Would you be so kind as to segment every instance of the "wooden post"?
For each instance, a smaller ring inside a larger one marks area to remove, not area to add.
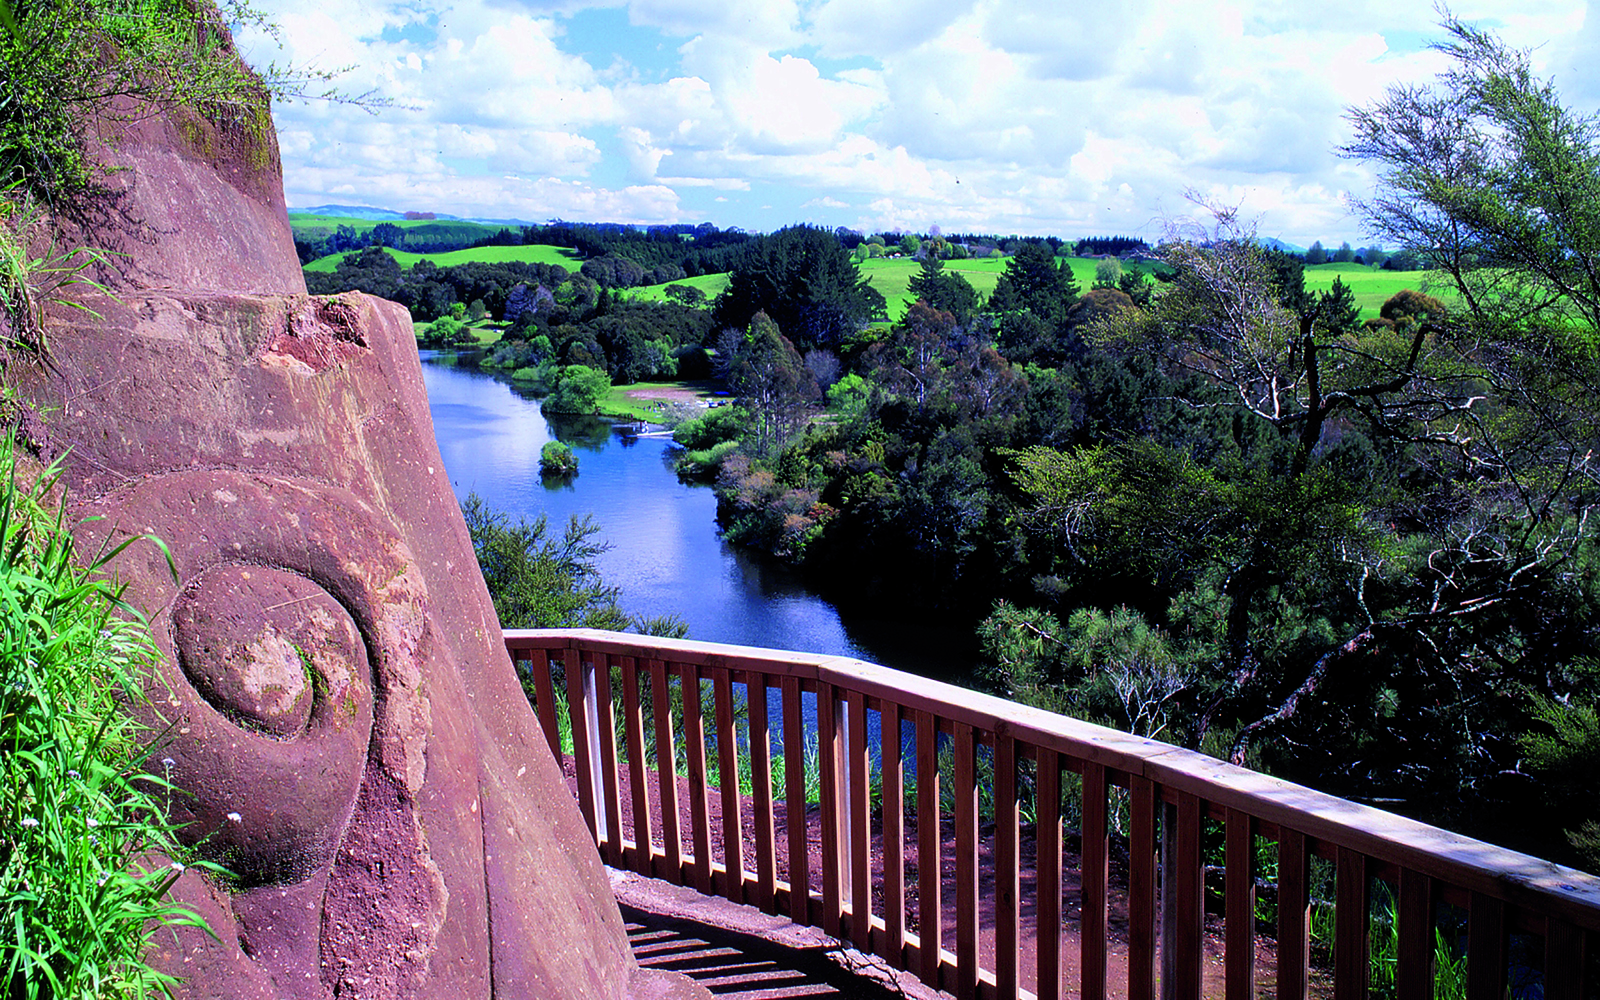
[[[957,723],[954,727],[955,744],[954,781],[956,844],[956,995],[959,1000],[973,1000],[977,994],[978,970],[978,884],[977,855],[978,793],[976,777],[975,735],[972,726]]]
[[[724,897],[736,903],[744,903],[744,877],[742,807],[737,763],[738,743],[732,703],[731,676],[727,667],[710,667],[713,684],[714,711],[718,757],[724,864]]]
[[[1481,893],[1471,893],[1468,920],[1467,975],[1467,1000],[1501,1000],[1505,993],[1507,974],[1507,935],[1506,906],[1504,902]]]
[[[1278,934],[1278,996],[1283,1000],[1305,1000],[1309,976],[1309,854],[1305,835],[1286,828],[1280,828],[1278,900],[1279,907]]]
[[[671,711],[669,674],[665,662],[653,658],[647,663],[651,678],[653,711],[655,723],[657,781],[661,812],[663,848],[663,869],[658,875],[676,884],[683,884],[681,818],[679,809],[674,727]]]
[[[594,770],[596,762],[590,740],[589,723],[588,686],[578,650],[567,649],[563,653],[568,692],[568,710],[576,769],[580,810],[598,845],[602,837],[599,823],[604,819],[597,821]]]
[[[1203,864],[1201,839],[1204,810],[1202,801],[1195,795],[1180,792],[1176,809],[1175,849],[1174,868],[1166,874],[1174,916],[1174,937],[1163,942],[1163,950],[1171,949],[1173,953],[1171,993],[1180,1000],[1200,1000],[1202,979],[1204,919],[1203,896]]]
[[[1225,838],[1225,1000],[1255,1000],[1255,906],[1256,902],[1255,869],[1255,824],[1251,815],[1230,807],[1226,813]]]
[[[563,750],[560,741],[557,712],[551,673],[551,653],[537,650],[535,657],[528,662],[528,668],[532,673],[535,685],[538,717],[554,758],[559,766],[563,757]]]
[[[1107,980],[1108,900],[1109,866],[1107,809],[1108,786],[1105,766],[1087,762],[1082,773],[1081,796],[1082,827],[1080,832],[1082,865],[1081,876],[1082,891],[1080,928],[1082,997],[1086,1000],[1105,1000]]]
[[[841,774],[844,755],[837,724],[835,691],[832,685],[818,685],[817,706],[819,761],[821,784],[821,831],[820,836],[823,909],[821,926],[824,932],[835,938],[842,938],[841,855],[847,848],[847,839],[842,833],[844,818]]]
[[[788,842],[788,879],[790,887],[790,917],[796,924],[811,926],[809,879],[810,875],[806,823],[807,814],[804,736],[801,693],[798,678],[786,675],[781,681],[785,778],[786,821]]]
[[[931,988],[937,989],[940,979],[942,936],[941,820],[940,777],[938,770],[938,719],[930,712],[918,710],[916,714],[917,748],[917,783],[918,879],[919,887],[918,910],[920,948],[919,977]]]
[[[1037,980],[1035,991],[1038,1000],[1061,1000],[1062,880],[1061,775],[1060,755],[1054,750],[1038,749],[1036,765],[1036,922]],[[1089,867],[1085,858],[1084,869]]]
[[[1432,880],[1427,876],[1403,867],[1399,874],[1396,910],[1398,952],[1396,974],[1396,992],[1398,996],[1432,997],[1434,992],[1433,958],[1435,949]]]
[[[1156,840],[1156,813],[1158,805],[1154,783],[1138,774],[1129,777],[1131,815],[1129,845],[1129,968],[1128,1000],[1154,1000],[1155,992]]]
[[[754,905],[771,914],[776,914],[776,874],[772,780],[771,775],[767,690],[764,674],[756,671],[744,672],[749,722],[749,756],[751,764],[757,878]]]
[[[709,829],[708,786],[706,771],[704,726],[702,712],[699,668],[693,663],[680,664],[685,735],[684,741],[688,760],[689,802],[694,854],[692,872],[693,886],[704,895],[714,895]]]
[[[1368,941],[1368,893],[1366,857],[1356,851],[1341,846],[1336,853],[1336,904],[1335,919],[1334,1000],[1363,1000],[1367,997],[1370,973]]]
[[[592,720],[599,750],[599,766],[597,772],[597,785],[603,801],[604,829],[606,841],[603,857],[614,867],[621,867],[624,862],[620,802],[620,773],[616,743],[615,717],[611,681],[611,658],[603,654],[595,654],[592,665],[594,690],[596,695]]]
[[[1015,740],[997,731],[995,738],[994,761],[995,857],[995,973],[998,996],[1004,1000],[1015,1000],[1019,992],[1018,963],[1020,870],[1019,861],[1019,816],[1016,790],[1017,768]]]
[[[853,691],[847,694],[848,721],[850,846],[850,937],[862,953],[871,953],[871,892],[872,870],[870,795],[865,697]]]
[[[901,709],[895,704],[883,701],[880,713],[880,752],[882,779],[882,841],[884,893],[883,907],[886,932],[883,957],[898,969],[905,969],[905,922],[903,797],[904,793],[901,736]]]
[[[634,833],[634,848],[628,865],[633,872],[649,877],[653,876],[650,802],[648,794],[644,736],[644,720],[641,704],[637,663],[634,657],[621,657],[619,661],[623,681],[625,746],[627,750]]]

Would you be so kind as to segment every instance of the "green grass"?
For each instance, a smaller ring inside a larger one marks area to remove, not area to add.
[[[386,248],[387,252],[399,262],[403,268],[410,268],[419,261],[428,260],[441,267],[473,263],[506,263],[515,262],[559,265],[575,272],[581,263],[581,258],[574,249],[543,245],[488,246],[434,254],[421,254]],[[343,259],[356,251],[328,255],[305,265],[305,271],[332,273]]]
[[[175,982],[144,963],[147,944],[163,926],[205,926],[197,914],[165,898],[184,867],[176,858],[190,859],[179,847],[164,804],[169,789],[162,775],[149,775],[152,732],[128,714],[128,704],[140,702],[160,658],[146,620],[123,603],[121,589],[103,577],[103,566],[130,544],[153,544],[142,537],[91,558],[89,569],[81,568],[59,503],[59,467],[35,476],[17,472],[9,440],[0,447],[0,661],[0,874],[0,990],[11,1000],[84,1000],[155,995]]]
[[[920,262],[909,258],[892,259],[876,258],[864,262],[860,265],[863,276],[886,300],[891,321],[901,320],[914,300],[908,289],[909,281],[920,272]],[[960,273],[982,297],[992,294],[1010,258],[982,258],[945,261],[946,270]],[[1072,257],[1066,259],[1081,290],[1086,291],[1093,285],[1097,260]]]
[[[710,381],[673,381],[636,383],[613,386],[599,401],[600,414],[606,417],[639,420],[649,422],[660,422],[662,411],[656,400],[628,396],[629,391],[657,389],[693,389],[696,399],[707,400],[713,397],[715,388]]]
[[[672,282],[637,287],[623,290],[622,294],[624,298],[646,301],[669,301],[665,291],[670,285],[679,284],[700,288],[707,296],[708,304],[728,286],[730,276],[726,273],[711,274],[689,277]]]
[[[1353,263],[1329,263],[1305,266],[1304,273],[1306,290],[1314,292],[1330,289],[1336,277],[1352,288],[1363,319],[1377,317],[1384,302],[1396,293],[1405,289],[1426,290],[1424,286],[1430,277],[1430,272],[1416,271],[1409,272],[1389,271]],[[1448,306],[1454,301],[1454,295],[1430,291]]]

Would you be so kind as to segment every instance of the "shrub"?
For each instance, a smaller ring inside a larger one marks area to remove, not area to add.
[[[548,441],[541,448],[540,471],[542,476],[560,476],[564,477],[576,475],[578,471],[578,463],[575,455],[569,446],[559,441]]]

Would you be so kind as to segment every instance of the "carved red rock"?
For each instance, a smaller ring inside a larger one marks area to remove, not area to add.
[[[115,297],[87,298],[98,316],[60,307],[49,310],[51,361],[17,373],[21,397],[42,419],[27,423],[39,459],[63,458],[82,552],[146,532],[166,541],[177,577],[156,545],[135,543],[113,564],[132,602],[148,611],[165,661],[156,699],[172,740],[158,755],[182,792],[185,840],[238,875],[229,883],[186,870],[174,891],[207,919],[217,939],[191,929],[157,935],[157,965],[184,978],[185,998],[473,997],[544,998],[706,997],[697,985],[636,966],[603,866],[516,680],[434,439],[409,317],[402,307],[356,293],[325,300],[306,297],[284,211],[275,140],[265,111],[220,125],[181,116],[140,122],[107,155],[115,192],[84,225],[62,223],[65,235],[126,254]]]

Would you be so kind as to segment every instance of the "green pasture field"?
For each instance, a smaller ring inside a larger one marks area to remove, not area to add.
[[[402,229],[432,227],[440,230],[467,231],[488,235],[510,227],[459,220],[431,219],[403,220],[376,220],[289,212],[288,217],[292,229],[301,230],[317,229],[332,232],[339,226],[347,226],[358,232],[366,232],[386,222]]]
[[[384,249],[401,264],[402,268],[409,268],[419,261],[428,260],[441,267],[471,263],[500,263],[517,262],[559,265],[574,272],[582,262],[577,250],[545,245],[520,245],[516,246],[488,246],[434,254],[420,254],[388,248]],[[322,257],[305,265],[305,271],[331,273],[344,258],[359,251],[351,251]]]
[[[1363,319],[1378,317],[1383,303],[1399,291],[1409,289],[1427,291],[1439,298],[1448,306],[1452,304],[1454,296],[1438,288],[1430,290],[1427,286],[1433,276],[1427,271],[1389,271],[1354,263],[1327,263],[1319,265],[1307,265],[1304,269],[1305,287],[1309,292],[1327,291],[1337,277],[1352,289]]]
[[[908,289],[908,282],[920,272],[921,263],[910,258],[874,258],[861,263],[860,268],[870,285],[885,297],[891,321],[901,320],[914,300]],[[984,299],[992,294],[1010,258],[981,258],[962,260],[947,260],[944,269],[960,273]],[[1094,284],[1096,259],[1068,257],[1067,261],[1080,290],[1087,290]]]
[[[726,288],[729,282],[729,273],[716,273],[704,275],[694,276],[667,283],[635,287],[621,290],[624,298],[648,301],[669,301],[665,291],[668,286],[674,284],[683,284],[701,289],[706,295],[709,303]]]

